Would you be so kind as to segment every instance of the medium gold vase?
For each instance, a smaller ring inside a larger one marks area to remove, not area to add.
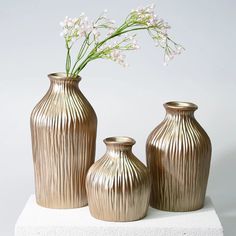
[[[97,119],[94,110],[79,89],[78,84],[81,78],[67,78],[63,73],[55,73],[48,76],[50,80],[50,88],[46,94],[33,110],[31,116],[31,125],[32,145],[34,168],[35,177],[36,199],[39,205],[50,208],[74,208],[81,207],[87,204],[87,199],[85,187],[85,182],[87,171],[94,161],[95,155],[95,150]]]
[[[194,117],[194,112],[198,107],[194,104],[186,102],[169,102],[163,105],[166,110],[166,114],[165,118],[160,125],[157,126],[148,137],[146,147],[147,165],[150,171],[152,180],[152,184],[150,201],[150,205],[155,208],[168,211],[190,211],[199,209],[203,207],[209,172],[211,156],[211,143],[209,137]]]
[[[132,221],[140,219],[146,215],[149,204],[150,190],[150,178],[148,170],[141,161],[136,158],[132,152],[132,147],[135,143],[135,141],[128,137],[113,137],[103,140],[107,146],[107,150],[104,156],[92,165],[88,172],[86,180],[86,186],[88,197],[89,210],[92,216],[98,219],[108,221]]]

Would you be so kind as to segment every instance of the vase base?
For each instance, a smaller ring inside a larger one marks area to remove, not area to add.
[[[169,207],[165,207],[158,205],[159,206],[150,203],[150,205],[151,207],[156,209],[159,210],[169,212],[187,212],[196,211],[202,209],[204,206],[204,204],[198,205],[200,206],[192,207],[175,207],[177,206]]]
[[[50,204],[50,205],[42,203],[36,200],[37,205],[40,205],[38,206],[50,209],[68,209],[81,208],[86,206],[88,205],[87,201],[86,203],[78,204],[71,204],[59,203],[56,205],[54,205]]]
[[[142,216],[134,218],[120,219],[118,217],[116,218],[117,217],[111,218],[106,218],[100,217],[95,215],[90,212],[91,216],[98,220],[109,222],[129,222],[138,221],[144,218],[147,214],[142,215]]]

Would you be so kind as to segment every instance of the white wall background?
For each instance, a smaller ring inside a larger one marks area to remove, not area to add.
[[[82,90],[95,109],[99,120],[96,158],[101,157],[105,150],[105,146],[102,141],[105,137],[113,135],[127,135],[136,139],[137,143],[134,148],[134,153],[145,162],[145,142],[148,135],[151,131],[164,117],[163,103],[172,100],[194,101],[200,107],[195,116],[211,137],[213,148],[212,162],[208,190],[208,194],[213,200],[225,229],[225,235],[231,236],[236,235],[236,189],[235,185],[236,151],[236,86],[235,59],[236,51],[235,47],[236,37],[235,29],[236,15],[236,0],[200,0],[196,1],[182,0],[160,0],[155,1],[159,15],[168,21],[172,27],[171,33],[177,41],[183,44],[186,49],[185,53],[177,58],[166,67],[163,66],[163,56],[161,50],[154,48],[152,41],[146,34],[140,34],[140,43],[142,47],[138,52],[133,52],[128,55],[130,68],[124,69],[111,62],[99,61],[90,64],[82,74],[83,79],[81,85]],[[30,194],[34,192],[33,172],[29,123],[30,112],[34,106],[45,93],[49,85],[47,74],[63,70],[65,53],[63,39],[59,37],[60,28],[58,24],[66,14],[73,17],[85,12],[92,18],[100,13],[105,8],[109,9],[111,17],[120,22],[132,8],[150,3],[149,1],[141,0],[134,1],[130,0],[111,1],[107,0],[95,1],[69,0],[65,1],[27,0],[16,1],[10,0],[6,1],[0,0],[0,144],[0,235],[7,236],[13,235],[14,224],[26,201]]]

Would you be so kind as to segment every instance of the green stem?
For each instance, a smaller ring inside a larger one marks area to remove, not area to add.
[[[128,30],[122,32],[122,34],[134,31],[139,30],[146,30],[150,28],[151,27],[138,27],[140,28],[136,28]]]
[[[88,55],[84,60],[78,67],[75,71],[74,74],[75,76],[78,75],[81,70],[87,65],[89,61],[97,59],[98,58],[93,58],[92,60],[92,57],[99,47],[101,47],[104,43],[113,38],[117,36],[122,34],[122,32],[117,32],[113,34],[99,43],[96,47],[92,49]]]
[[[77,56],[77,59],[78,61],[81,57],[82,51],[83,53],[84,48],[87,43],[87,36],[83,43]]]
[[[66,74],[67,78],[69,75],[71,64],[70,48],[68,45],[68,43],[66,43],[67,52],[66,61]]]
[[[87,47],[85,51],[87,51],[88,47],[87,40],[87,38],[86,38],[83,43],[77,56],[77,59],[71,71],[72,78],[74,76],[76,77],[76,75],[74,75],[74,69],[75,71],[76,66],[80,60],[84,55],[86,53],[83,53],[85,47],[87,44]]]
[[[109,40],[123,34],[134,31],[141,30],[146,30],[152,28],[150,27],[140,27],[128,29],[128,28],[133,27],[137,24],[134,23],[130,24],[127,22],[125,22],[110,36],[106,38],[95,46],[89,53],[87,56],[77,68],[78,69],[75,69],[78,63],[78,60],[75,64],[72,71],[73,72],[73,76],[77,76],[80,72],[89,62],[98,58],[99,58],[99,53],[97,56],[96,53],[98,48],[100,47]],[[87,47],[86,51],[86,53],[88,49]],[[85,55],[84,53],[83,56]],[[80,59],[82,58],[81,56]]]

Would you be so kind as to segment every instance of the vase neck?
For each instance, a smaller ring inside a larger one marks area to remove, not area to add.
[[[174,102],[169,102],[164,104],[164,106],[166,110],[166,118],[184,117],[188,118],[194,118],[194,111],[198,109],[197,105],[196,105],[192,103],[186,102],[180,102],[172,101]]]
[[[79,89],[79,87],[78,85],[81,79],[79,76],[74,78],[68,77],[63,73],[52,73],[54,74],[49,74],[48,76],[50,80],[50,87],[53,91],[58,92],[63,91],[67,91],[67,89]]]
[[[104,140],[104,144],[105,143],[107,148],[106,153],[113,157],[123,157],[127,155],[127,156],[132,153],[132,147],[135,143],[135,139],[134,141],[133,139],[128,137],[123,137],[123,136],[121,137],[111,137]]]

